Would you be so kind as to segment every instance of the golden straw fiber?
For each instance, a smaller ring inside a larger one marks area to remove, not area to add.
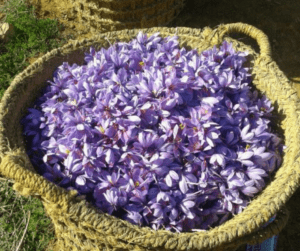
[[[166,26],[175,19],[183,8],[186,0],[80,0],[76,1],[72,0],[51,0],[51,4],[45,4],[43,0],[27,0],[28,3],[31,4],[39,10],[39,13],[50,13],[61,23],[66,27],[72,29],[76,29],[76,34],[98,33],[118,30],[122,29],[145,28],[161,26]]]
[[[54,251],[69,250],[98,250],[104,251],[149,250],[158,251],[185,250],[194,251],[198,250],[231,251],[246,243],[253,244],[261,242],[274,235],[278,234],[286,225],[288,218],[288,212],[284,206],[299,186],[299,149],[300,143],[299,134],[299,113],[300,109],[297,99],[296,91],[292,88],[289,81],[272,59],[268,39],[263,32],[252,26],[241,23],[234,24],[222,24],[213,30],[208,27],[203,29],[179,28],[149,28],[140,30],[149,35],[159,31],[162,37],[177,35],[181,47],[197,49],[199,53],[216,45],[220,45],[224,40],[231,42],[237,51],[249,51],[249,58],[252,68],[252,77],[254,86],[269,98],[278,114],[277,126],[282,130],[285,146],[284,155],[282,164],[272,180],[249,204],[244,211],[221,225],[206,231],[187,233],[175,233],[165,230],[156,231],[148,227],[139,227],[128,222],[102,212],[78,197],[76,191],[68,191],[58,186],[39,175],[27,156],[20,120],[41,94],[41,90],[47,85],[47,80],[52,80],[54,71],[64,62],[81,65],[84,63],[84,52],[88,52],[92,45],[96,51],[103,47],[108,48],[110,44],[119,41],[129,41],[137,36],[139,29],[110,32],[79,41],[72,40],[64,46],[53,50],[41,57],[22,72],[16,76],[2,98],[0,105],[0,173],[5,177],[15,181],[13,188],[20,194],[24,196],[34,196],[42,201],[46,212],[52,220],[55,228],[56,241]],[[236,32],[245,34],[256,40],[260,48],[260,53],[256,53],[251,47],[227,36]],[[265,228],[261,228],[276,213],[276,220]]]

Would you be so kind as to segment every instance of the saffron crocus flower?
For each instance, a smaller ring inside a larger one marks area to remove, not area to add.
[[[126,211],[129,213],[127,214],[125,220],[126,218],[129,222],[133,222],[132,223],[137,225],[142,226],[143,218],[139,212],[133,211]]]
[[[66,127],[64,131],[63,132],[64,135],[69,135],[67,136],[71,139],[76,138],[80,140],[86,135],[93,137],[90,127],[86,124],[86,118],[85,114],[78,111],[75,111],[73,116],[69,114],[65,115],[64,122]]]
[[[147,98],[154,97],[159,97],[163,91],[164,89],[161,78],[160,80],[159,78],[159,74],[155,74],[155,75],[151,72],[150,71],[146,71],[145,74],[146,75],[144,79],[141,81],[137,87],[138,89],[138,94],[139,94],[143,97]]]
[[[170,67],[166,69],[170,70],[168,72],[168,76],[165,80],[165,87],[164,91],[167,95],[172,97],[176,95],[178,92],[182,92],[187,86],[187,84],[182,82],[182,81],[177,78],[177,72],[175,68],[176,67]]]
[[[97,130],[93,130],[94,132],[99,133],[101,134],[99,135],[104,135],[110,138],[114,137],[117,132],[117,130],[113,125],[113,120],[109,118],[107,119],[102,118],[98,119],[98,122],[95,128]]]
[[[135,137],[138,131],[135,125],[136,124],[132,122],[132,125],[129,125],[125,123],[127,122],[121,119],[119,119],[115,121],[118,125],[118,129],[114,137],[116,141],[119,140],[121,140],[125,146],[126,144],[127,146],[128,141]]]
[[[62,172],[61,168],[59,164],[55,163],[53,167],[50,167],[52,166],[46,164],[47,168],[47,170],[45,172],[44,177],[48,180],[53,182],[57,184],[61,184],[62,185],[69,182],[69,179],[65,178],[65,177]]]
[[[96,103],[97,105],[93,108],[93,112],[102,114],[102,118],[109,119],[107,118],[111,118],[112,114],[112,113],[116,112],[117,115],[121,114],[119,110],[119,113],[115,108],[114,106],[118,100],[117,100],[111,92],[110,92],[106,95],[100,93],[97,99],[96,98]]]
[[[138,142],[134,143],[134,146],[136,150],[140,153],[144,153],[149,147],[155,144],[156,140],[157,140],[159,139],[158,135],[155,134],[155,132],[151,131],[147,133],[145,131],[144,133],[142,132],[138,134]]]
[[[113,211],[117,210],[118,202],[118,189],[114,187],[108,190],[103,194],[105,198],[108,203],[107,210],[109,214],[112,214]]]
[[[119,173],[113,172],[110,176],[110,173],[104,170],[101,171],[101,175],[96,178],[100,181],[102,182],[98,183],[97,188],[100,191],[105,191],[110,188],[113,187],[118,187],[123,186],[127,184],[127,182],[125,178],[120,177],[120,168],[118,172]]]

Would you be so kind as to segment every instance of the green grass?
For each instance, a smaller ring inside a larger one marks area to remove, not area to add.
[[[39,53],[44,53],[62,45],[67,41],[60,36],[59,29],[64,28],[57,24],[57,20],[46,19],[38,20],[34,15],[34,7],[27,8],[27,7],[23,0],[11,0],[6,3],[4,7],[0,9],[0,12],[6,14],[5,22],[12,24],[14,27],[15,33],[6,44],[0,42],[0,98],[2,98],[4,92],[9,87],[10,83],[15,76],[27,67],[30,64],[24,60],[29,57],[33,57]]]
[[[67,42],[67,41],[60,36],[57,21],[48,19],[42,20],[36,19],[34,15],[34,8],[29,8],[25,5],[24,0],[11,0],[4,5],[0,10],[1,13],[5,13],[6,17],[4,21],[13,25],[15,29],[15,33],[6,44],[0,42],[0,100],[5,91],[9,86],[13,78],[30,64],[24,61],[29,57],[33,57],[40,53],[44,53],[58,47]],[[44,251],[48,245],[49,241],[54,239],[54,229],[50,219],[45,214],[41,201],[35,198],[26,198],[22,196],[18,196],[12,188],[13,182],[0,177],[0,251]]]
[[[45,250],[50,240],[54,239],[54,229],[50,219],[45,214],[41,201],[32,197],[26,198],[22,196],[18,196],[12,188],[13,181],[1,179],[0,184],[0,250],[6,251],[10,250],[15,251],[19,250],[34,251],[40,250],[41,251]]]

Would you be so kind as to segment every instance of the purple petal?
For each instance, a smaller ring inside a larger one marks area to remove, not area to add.
[[[144,133],[139,133],[138,138],[139,142],[143,145],[145,145],[146,144],[145,135]]]
[[[245,152],[240,155],[239,154],[239,159],[242,160],[246,160],[252,157],[254,153],[250,151],[246,151],[248,152]]]
[[[254,164],[252,161],[248,160],[241,160],[241,163],[247,166],[253,166]]]
[[[218,134],[214,132],[211,132],[212,139],[217,139],[218,138]]]
[[[245,195],[252,196],[260,191],[256,188],[254,187],[245,187],[247,188],[243,188],[242,191]]]
[[[214,145],[213,141],[209,138],[207,136],[206,140],[209,145],[209,146],[214,147]]]
[[[265,170],[257,168],[253,168],[255,169],[248,169],[246,172],[250,179],[255,179],[253,180],[261,179],[263,178],[261,177],[266,175],[266,174]]]
[[[266,124],[258,126],[255,130],[255,135],[259,135],[265,131],[267,127],[267,125]]]
[[[191,208],[195,206],[195,202],[193,201],[189,201],[191,200],[183,202],[183,205],[188,208]]]
[[[267,152],[263,153],[259,154],[259,155],[262,159],[263,160],[265,161],[268,160],[274,156],[274,154],[272,153]]]
[[[229,144],[234,138],[234,134],[232,130],[231,132],[227,133],[226,138],[226,140]]]
[[[86,157],[87,155],[87,157],[91,155],[91,148],[90,144],[88,144],[84,143],[83,150],[83,151],[85,155]]]
[[[169,217],[171,220],[175,220],[177,218],[178,214],[178,210],[174,208],[171,210],[171,212]]]
[[[243,138],[244,141],[248,141],[252,139],[254,137],[254,133],[250,133],[246,134]]]
[[[245,182],[245,186],[250,186],[248,187],[254,186],[255,183],[254,180],[249,180]]]
[[[259,148],[255,149],[255,155],[258,155],[261,156],[259,155],[265,151],[265,147],[257,147]]]
[[[239,180],[234,180],[230,181],[230,185],[231,183],[232,185],[241,187],[244,186],[244,182],[243,182]]]
[[[166,178],[166,184],[170,187],[172,187],[172,179],[170,175],[167,175]]]
[[[185,194],[187,193],[188,189],[188,187],[185,177],[182,176],[181,182],[180,180],[179,183],[179,187],[182,193]]]
[[[231,202],[229,201],[225,201],[225,207],[226,207],[228,211],[232,211],[232,209],[233,207]]]
[[[138,124],[142,121],[141,120],[138,116],[128,116],[128,119],[132,122],[136,124]]]
[[[81,131],[85,129],[83,124],[78,124],[76,127],[77,130]]]
[[[175,139],[177,135],[179,130],[179,126],[176,124],[173,130],[173,138]]]
[[[177,173],[173,170],[172,169],[169,173],[169,174],[173,179],[178,180],[179,180],[179,177]]]
[[[246,135],[250,128],[250,124],[247,125],[242,129],[241,134],[243,138],[245,135]]]
[[[216,98],[214,97],[204,97],[206,98],[202,98],[202,102],[206,103],[207,104],[212,106],[220,101]]]
[[[110,165],[110,166],[114,164],[115,158],[113,151],[110,149],[108,149],[106,153],[105,161]]]
[[[166,100],[161,103],[161,106],[163,110],[171,110],[176,105],[177,101],[176,99],[168,99],[170,100]]]
[[[84,186],[86,183],[86,179],[82,176],[78,176],[76,179],[76,184],[81,185],[79,186]]]
[[[83,166],[82,167],[82,163],[77,163],[73,165],[71,170],[73,173],[77,172],[81,170]]]

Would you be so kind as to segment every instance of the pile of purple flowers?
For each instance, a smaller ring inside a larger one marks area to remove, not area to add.
[[[278,136],[271,132],[270,123],[272,107],[270,101],[264,96],[260,98],[257,91],[250,91],[251,75],[248,68],[244,67],[247,54],[243,52],[235,52],[231,44],[224,42],[220,47],[204,51],[200,56],[196,50],[180,49],[177,36],[162,38],[157,33],[148,38],[146,34],[139,33],[136,38],[128,43],[118,42],[108,48],[95,52],[94,48],[90,48],[90,54],[85,54],[86,65],[80,66],[63,63],[54,73],[54,82],[47,86],[42,95],[22,121],[30,159],[43,177],[67,189],[75,189],[91,203],[107,213],[141,226],[149,226],[156,230],[163,228],[171,231],[184,232],[202,230],[219,225],[245,208],[253,196],[263,189],[270,176],[280,165],[283,146]]]

